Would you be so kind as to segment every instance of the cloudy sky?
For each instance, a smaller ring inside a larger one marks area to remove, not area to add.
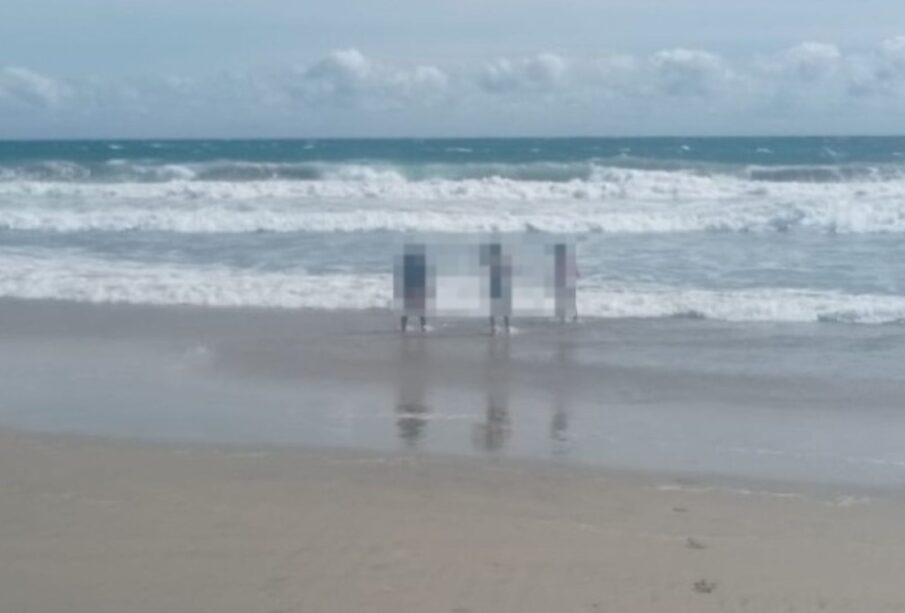
[[[412,0],[0,0],[0,138],[48,137],[626,135],[803,134],[905,134],[905,2],[897,0]]]

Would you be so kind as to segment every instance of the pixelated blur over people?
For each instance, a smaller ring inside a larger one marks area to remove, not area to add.
[[[495,332],[497,316],[503,319],[505,331],[509,332],[510,326],[509,322],[512,311],[512,270],[511,257],[510,253],[504,253],[502,244],[498,242],[493,242],[482,246],[483,263],[487,266],[489,273],[490,323],[491,334]]]
[[[574,248],[563,242],[559,242],[554,245],[554,268],[555,316],[561,323],[568,320],[577,321],[577,280],[578,274]]]
[[[394,295],[396,308],[401,317],[401,326],[404,333],[410,317],[418,317],[424,331],[427,318],[433,316],[456,319],[480,317],[489,318],[492,334],[500,322],[509,331],[511,318],[554,318],[563,322],[577,319],[576,298],[577,265],[574,244],[562,238],[549,235],[522,234],[518,235],[470,235],[466,236],[446,235],[436,239],[423,237],[403,243],[397,252],[394,268]]]
[[[428,302],[428,267],[426,250],[424,244],[410,244],[405,246],[405,250],[402,256],[402,299],[403,303],[401,319],[401,328],[403,332],[407,329],[408,316],[415,316],[419,318],[421,330],[425,331]]]

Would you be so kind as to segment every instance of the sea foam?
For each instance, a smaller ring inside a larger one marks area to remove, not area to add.
[[[762,181],[734,175],[702,175],[695,172],[596,167],[584,179],[554,180],[520,180],[495,176],[476,179],[408,178],[396,170],[363,164],[347,164],[333,167],[327,178],[229,181],[177,178],[195,172],[180,166],[155,166],[156,173],[170,173],[172,180],[115,182],[18,180],[0,181],[0,229],[59,232],[139,230],[188,233],[211,232],[282,232],[419,231],[442,232],[515,231],[654,233],[710,231],[727,232],[780,232],[800,229],[836,233],[905,232],[905,179],[826,181]]]
[[[303,269],[271,272],[221,266],[176,264],[107,259],[48,250],[23,253],[4,253],[0,259],[0,296],[33,299],[51,299],[89,302],[234,307],[345,309],[389,309],[392,301],[392,274],[311,274]],[[578,290],[579,314],[584,318],[643,318],[688,317],[740,322],[830,322],[872,324],[905,322],[905,296],[863,294],[768,287],[746,290],[715,290],[687,289],[651,284],[580,280]]]

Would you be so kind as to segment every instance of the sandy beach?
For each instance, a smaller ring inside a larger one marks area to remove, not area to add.
[[[905,601],[900,579],[905,557],[901,502],[858,496],[825,496],[725,488],[596,470],[365,453],[169,445],[164,446],[3,432],[0,436],[0,589],[4,610],[79,613],[182,611],[212,612],[289,611],[901,611]]]
[[[853,326],[739,326],[690,320],[593,322],[565,328],[521,321],[512,338],[492,338],[475,323],[438,322],[428,335],[399,336],[388,313],[137,307],[4,300],[0,336],[0,609],[19,612],[61,613],[148,612],[468,611],[902,611],[905,607],[900,569],[905,565],[900,404],[904,385],[894,366],[899,331]],[[870,348],[852,357],[851,346]]]

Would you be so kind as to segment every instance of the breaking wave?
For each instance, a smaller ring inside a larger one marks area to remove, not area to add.
[[[292,165],[293,172],[304,178],[288,179],[275,170],[278,178],[261,178],[272,165],[229,163],[224,169],[207,163],[203,172],[183,166],[153,166],[154,176],[167,175],[167,180],[125,181],[57,180],[10,178],[0,181],[0,229],[63,232],[139,230],[189,233],[220,232],[370,231],[375,230],[449,232],[488,231],[521,231],[654,233],[708,231],[731,232],[780,232],[801,229],[835,233],[905,232],[905,177],[860,176],[842,181],[803,180],[809,169],[748,169],[747,173],[705,173],[695,169],[661,170],[579,164],[527,166],[506,165],[506,172],[469,178],[467,168],[457,170],[463,177],[442,179],[437,172],[402,170],[390,166],[361,164]],[[65,164],[53,172],[78,177],[79,169]],[[491,165],[484,165],[478,175],[490,173]],[[236,173],[246,173],[243,180],[235,180]]]
[[[567,161],[502,162],[494,161],[468,162],[420,162],[398,163],[376,160],[332,162],[324,161],[287,161],[281,162],[226,160],[212,160],[200,162],[170,162],[152,159],[116,159],[91,162],[76,162],[64,160],[46,160],[0,165],[0,182],[103,183],[233,182],[260,181],[331,181],[340,180],[365,181],[390,177],[413,182],[438,180],[459,181],[493,179],[523,182],[565,182],[606,180],[609,174],[624,171],[648,171],[681,174],[704,178],[730,178],[758,183],[829,183],[905,181],[905,165],[898,163],[876,163],[774,165],[770,166],[620,156],[614,157]]]
[[[0,297],[168,305],[190,305],[232,307],[351,309],[389,308],[392,300],[392,276],[388,274],[310,274],[304,270],[269,272],[237,269],[225,266],[196,266],[172,263],[155,263],[114,260],[50,251],[39,253],[5,255],[0,261]],[[618,283],[586,280],[579,283],[579,311],[584,318],[644,318],[689,317],[740,322],[831,322],[869,324],[905,323],[905,296],[858,294],[800,289],[764,288],[745,290],[716,290],[688,289],[639,283]]]

